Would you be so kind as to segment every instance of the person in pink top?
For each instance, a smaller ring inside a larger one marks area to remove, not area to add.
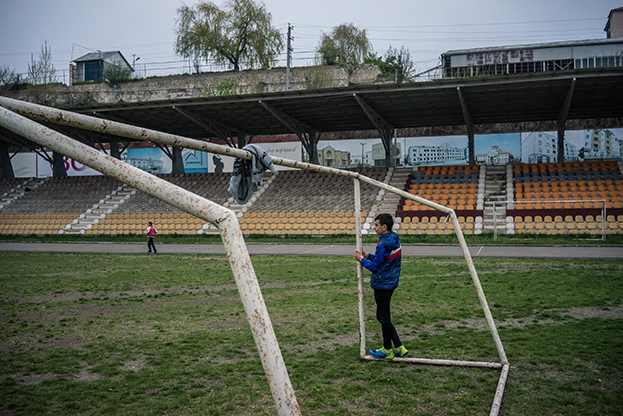
[[[148,242],[148,252],[151,253],[153,248],[153,253],[157,253],[157,251],[154,244],[154,239],[157,233],[157,229],[154,227],[152,222],[149,222],[146,230],[146,234],[149,239]]]

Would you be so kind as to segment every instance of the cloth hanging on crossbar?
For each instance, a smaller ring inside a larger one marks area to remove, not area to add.
[[[233,171],[228,190],[234,199],[241,205],[247,203],[254,192],[261,186],[264,173],[268,168],[273,174],[276,170],[272,162],[272,159],[265,150],[258,146],[253,144],[248,144],[242,149],[251,152],[253,156],[251,160],[240,159],[236,158],[234,162]]]

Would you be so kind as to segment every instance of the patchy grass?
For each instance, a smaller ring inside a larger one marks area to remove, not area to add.
[[[0,415],[60,414],[274,415],[275,407],[226,257],[220,256],[164,254],[160,256],[90,254],[0,253]],[[474,260],[511,366],[501,415],[621,415],[623,409],[623,261],[585,260]],[[355,262],[346,258],[266,257],[253,257],[253,262],[303,415],[480,415],[489,413],[500,370],[433,367],[404,364],[359,361]],[[489,361],[499,361],[465,263],[459,259],[420,259],[404,258],[401,284],[393,299],[393,321],[413,357]],[[368,347],[380,346],[380,328],[374,317],[374,301],[368,288],[365,302]]]

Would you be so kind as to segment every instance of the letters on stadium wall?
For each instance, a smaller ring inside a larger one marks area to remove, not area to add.
[[[68,176],[84,176],[101,175],[101,173],[93,169],[65,156],[62,158]],[[38,178],[53,177],[53,170],[50,162],[39,155],[36,155],[36,170]],[[46,152],[50,159],[52,158],[52,152]],[[109,150],[105,152],[109,155]]]

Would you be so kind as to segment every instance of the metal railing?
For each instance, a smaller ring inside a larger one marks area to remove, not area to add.
[[[601,215],[602,219],[601,224],[601,228],[602,240],[606,241],[606,205],[607,201],[603,199],[593,199],[589,200],[533,200],[511,201],[493,201],[493,219],[494,239],[497,239],[497,214],[496,205],[507,205],[507,209],[516,209],[514,208],[508,208],[508,205],[543,203],[578,203],[597,202],[601,204]],[[533,208],[536,209],[546,209],[544,208]],[[551,209],[555,211],[556,207]],[[592,209],[590,208],[582,208],[585,209]]]
[[[300,409],[298,405],[243,237],[239,224],[233,211],[129,165],[39,124],[32,120],[64,125],[143,141],[147,140],[165,145],[183,147],[248,160],[254,156],[247,151],[129,125],[6,98],[0,96],[0,126],[86,165],[215,225],[220,231],[227,254],[255,341],[278,411],[280,415],[300,415]],[[274,157],[274,164],[288,167],[349,177],[353,178],[355,203],[356,247],[362,251],[361,207],[360,202],[360,182],[364,182],[443,212],[451,219],[489,328],[493,338],[501,363],[493,363],[415,358],[397,358],[393,360],[423,364],[494,368],[502,368],[490,415],[496,416],[499,412],[510,366],[478,276],[454,210],[354,172]],[[377,360],[366,353],[363,277],[363,267],[359,262],[357,267],[360,335],[360,357],[364,360]]]

